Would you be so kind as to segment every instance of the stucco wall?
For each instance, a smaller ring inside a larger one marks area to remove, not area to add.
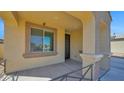
[[[113,55],[122,56],[124,57],[124,41],[111,41],[111,52],[115,54]]]
[[[71,34],[71,59],[78,60],[76,61],[81,61],[80,54],[79,56],[80,53],[78,52],[82,50],[82,46],[83,40],[81,39],[83,39],[82,35],[83,37],[83,31],[81,30],[77,31],[72,31]]]
[[[27,20],[19,20],[19,24],[18,27],[13,27],[13,28],[6,25],[5,34],[5,58],[7,58],[6,70],[8,74],[9,73],[15,71],[23,70],[35,67],[43,66],[52,64],[57,63],[64,62],[65,58],[64,57],[64,36],[65,32],[64,29],[55,27],[57,28],[57,50],[58,54],[55,56],[40,57],[34,58],[24,58],[23,55],[25,52],[25,21]],[[52,27],[52,25],[48,25],[51,27]]]
[[[0,43],[0,57],[3,58],[4,48],[4,44],[2,43]]]

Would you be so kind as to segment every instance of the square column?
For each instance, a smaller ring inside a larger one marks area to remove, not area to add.
[[[98,80],[99,74],[99,63],[98,63],[103,57],[104,56],[100,54],[100,48],[99,44],[100,44],[99,30],[100,32],[99,28],[99,24],[98,19],[97,21],[93,15],[90,19],[84,21],[83,24],[83,54],[80,54],[81,57],[83,61],[83,67],[85,67],[89,65],[93,64],[92,68],[89,70],[84,78],[91,79],[92,76],[92,80]],[[87,70],[89,68],[85,68],[82,73],[83,73],[84,76],[84,74]]]

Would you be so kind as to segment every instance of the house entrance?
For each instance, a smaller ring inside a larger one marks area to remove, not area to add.
[[[69,34],[65,34],[65,59],[70,59],[70,35]]]

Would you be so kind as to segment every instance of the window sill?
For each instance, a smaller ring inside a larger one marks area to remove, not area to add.
[[[27,53],[23,54],[23,57],[26,58],[31,58],[42,57],[53,56],[57,55],[57,52],[50,52],[46,53]]]

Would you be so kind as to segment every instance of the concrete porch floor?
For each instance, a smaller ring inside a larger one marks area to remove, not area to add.
[[[80,62],[69,59],[70,60],[66,60],[66,62],[57,64],[55,64],[47,66],[36,68],[31,69],[23,71],[18,72],[19,78],[18,76],[18,80],[22,81],[20,80],[24,81],[27,80],[25,81],[30,80],[28,81],[35,80],[50,80],[54,78],[58,77],[65,74],[66,73],[70,72],[74,70],[76,70],[82,68],[82,63]],[[81,71],[79,71],[73,74],[75,76],[79,76],[77,77],[81,76]],[[72,79],[75,80],[76,82],[76,79]]]
[[[80,62],[79,62],[72,60],[67,60],[66,62],[52,65],[36,68],[31,69],[18,72],[18,73],[19,76],[17,80],[22,81],[45,81],[43,80],[47,81],[62,75],[66,73],[70,72],[74,70],[80,69],[82,67],[82,63]],[[113,57],[111,59],[111,67],[109,71],[99,80],[103,81],[124,81],[124,59]],[[74,76],[81,76],[81,71],[79,71],[75,73]],[[73,81],[77,81],[77,79],[73,79]],[[8,79],[8,80],[12,80],[12,78]],[[11,75],[9,76],[11,77]]]
[[[27,76],[31,77],[29,76],[34,77],[34,76],[36,77],[45,78],[42,80],[47,80],[47,79],[49,80],[62,75],[66,73],[70,72],[74,70],[76,70],[82,67],[82,63],[80,62],[79,62],[72,60],[68,60],[64,63],[56,64],[48,66],[36,68],[32,69],[19,72],[19,76]],[[101,81],[123,81],[124,79],[124,59],[113,57],[111,59],[111,67],[109,71],[101,78]],[[80,71],[76,73],[75,74],[74,76],[81,76],[81,71]],[[21,79],[19,80],[26,80],[23,78]],[[75,80],[76,82],[76,79],[72,79]]]

